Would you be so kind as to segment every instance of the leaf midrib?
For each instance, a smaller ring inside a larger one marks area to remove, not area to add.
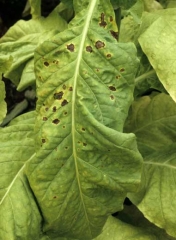
[[[83,31],[81,35],[80,36],[81,41],[79,45],[79,49],[77,59],[73,81],[74,81],[73,87],[72,102],[72,141],[73,151],[73,155],[75,166],[77,180],[80,194],[81,201],[83,206],[85,215],[88,222],[89,222],[89,220],[87,214],[86,208],[84,204],[80,181],[79,177],[79,173],[77,161],[76,139],[75,132],[76,134],[76,126],[75,117],[76,119],[75,112],[76,93],[77,91],[77,84],[79,73],[81,61],[82,60],[83,50],[87,34],[92,16],[96,5],[97,0],[91,0],[88,7],[87,12],[87,17],[84,23]]]

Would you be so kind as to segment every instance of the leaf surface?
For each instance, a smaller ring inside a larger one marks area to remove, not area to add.
[[[41,235],[41,217],[37,206],[35,202],[34,197],[31,191],[26,177],[24,173],[25,167],[27,162],[30,161],[33,156],[34,152],[33,129],[34,125],[34,121],[29,124],[18,124],[18,122],[14,123],[14,125],[4,128],[0,128],[0,146],[1,150],[0,159],[0,213],[1,217],[0,226],[0,239],[9,239],[30,240],[34,239],[38,240]]]
[[[28,177],[32,188],[35,194],[45,220],[44,229],[51,238],[56,236],[83,239],[91,239],[98,235],[110,214],[122,208],[123,201],[127,191],[135,191],[140,181],[141,163],[141,157],[137,150],[134,134],[122,134],[125,119],[133,97],[134,77],[138,63],[134,44],[118,44],[116,38],[117,34],[114,13],[109,2],[103,1],[91,0],[87,8],[80,12],[70,24],[69,29],[57,35],[37,48],[35,56],[38,96],[37,109],[37,117],[35,129],[37,135],[36,148],[36,158],[28,165]]]
[[[176,36],[176,28],[174,27],[176,24],[176,19],[175,15],[167,15],[159,17],[139,38],[139,42],[144,52],[147,56],[151,64],[155,70],[160,80],[166,89],[173,99],[176,102],[176,94],[175,71],[176,67],[175,62],[175,56],[176,46],[175,42]],[[174,12],[173,8],[171,11]],[[175,12],[176,14],[176,9]]]

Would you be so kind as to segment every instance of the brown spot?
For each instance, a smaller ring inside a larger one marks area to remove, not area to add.
[[[97,72],[99,72],[99,69],[96,69]]]
[[[114,21],[113,20],[113,17],[111,15],[110,17],[110,22]]]
[[[107,24],[105,20],[105,14],[103,13],[101,13],[101,18],[100,16],[101,22],[99,23],[100,27],[101,27],[105,28]]]
[[[61,121],[58,119],[54,119],[52,122],[52,123],[57,124]]]
[[[116,79],[118,79],[122,76],[118,75],[120,76],[116,76]]]
[[[110,32],[113,37],[117,40],[118,40],[118,32],[114,32],[112,29]]]
[[[110,96],[111,100],[114,100],[114,96],[112,95]]]
[[[45,61],[44,64],[47,68],[49,65],[49,63]]]
[[[109,89],[112,91],[116,91],[116,88],[113,86],[109,86]]]
[[[43,137],[42,142],[43,143],[47,142],[46,141]]]
[[[92,51],[93,53],[93,50],[91,46],[86,46],[86,51],[91,53]]]
[[[54,65],[55,64],[58,64],[60,62],[57,60],[53,60]]]
[[[122,68],[121,67],[120,72],[124,72],[125,70],[126,69]]]
[[[65,112],[64,111],[64,115],[67,115],[69,113]]]
[[[65,150],[68,150],[68,147],[65,147]]]
[[[50,109],[47,107],[46,106],[45,111],[48,111]]]
[[[60,100],[61,98],[62,100],[63,93],[64,95],[63,91],[59,92],[54,94],[54,99]]]
[[[83,143],[83,146],[87,146],[87,143]]]
[[[82,127],[82,131],[85,131],[87,129],[83,128]]]
[[[107,56],[106,54],[107,58],[111,58],[111,54],[107,54]]]
[[[62,86],[63,90],[65,90],[66,89],[66,85],[65,84]]]
[[[68,46],[67,44],[67,48],[70,52],[74,52],[74,44],[69,44]]]
[[[64,99],[61,104],[61,106],[64,106],[69,103],[68,102],[66,99]]]
[[[47,117],[43,117],[43,121],[47,121],[49,119]]]
[[[65,125],[63,125],[62,128],[65,129]]]
[[[53,199],[56,199],[57,197],[58,196],[54,196]]]
[[[97,41],[95,44],[95,46],[97,49],[102,48],[105,46],[104,42],[100,41]]]
[[[52,109],[54,113],[55,112],[56,112],[57,109],[55,105]]]
[[[73,91],[73,88],[71,87],[69,87],[69,91]]]

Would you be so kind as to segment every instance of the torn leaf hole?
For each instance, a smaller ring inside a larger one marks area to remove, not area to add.
[[[64,99],[61,104],[61,106],[64,106],[69,103],[68,102],[66,99]]]
[[[64,91],[59,92],[54,94],[54,99],[61,100],[64,93],[63,92]]]
[[[101,17],[100,18],[101,20],[99,24],[101,28],[102,27],[105,28],[107,24],[105,20],[105,14],[103,13],[101,13]]]
[[[93,50],[91,46],[86,46],[86,51],[91,53],[92,51],[93,53]]]
[[[113,86],[109,86],[109,89],[112,91],[116,91],[116,88]]]
[[[59,119],[55,119],[51,122],[57,125],[58,123],[59,125],[60,120]]]
[[[99,40],[99,42],[98,40],[95,44],[95,47],[98,49],[103,48],[105,46],[104,42],[103,42]]]
[[[74,44],[69,44],[68,46],[67,44],[67,48],[70,52],[74,52]]]

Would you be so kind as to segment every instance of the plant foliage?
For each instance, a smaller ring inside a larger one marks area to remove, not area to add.
[[[137,239],[146,240],[160,239],[165,240],[176,239],[175,223],[176,199],[175,183],[176,173],[176,123],[175,54],[175,7],[169,8],[168,0],[162,2],[139,0],[135,1],[85,0],[64,0],[45,18],[41,16],[41,1],[30,1],[32,18],[28,21],[20,20],[0,39],[0,73],[14,83],[19,91],[25,91],[26,100],[37,98],[36,108],[16,117],[7,126],[7,109],[5,101],[5,90],[4,81],[0,82],[1,95],[0,100],[0,145],[1,149],[0,162],[0,239],[19,240],[129,240]],[[34,97],[29,96],[29,87],[33,89]],[[124,206],[128,196],[129,206]],[[117,217],[111,216],[118,212]]]

